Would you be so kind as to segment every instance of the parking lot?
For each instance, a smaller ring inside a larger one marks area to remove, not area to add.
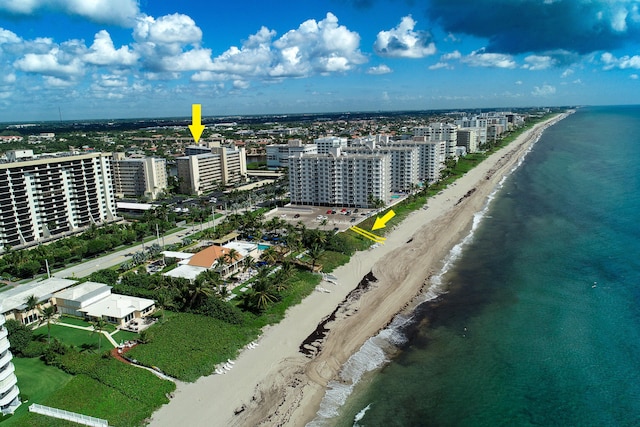
[[[277,211],[271,214],[266,218],[277,216],[294,224],[302,221],[307,228],[317,228],[327,230],[343,231],[354,225],[356,225],[376,211],[373,209],[328,207],[312,206],[291,205],[277,208]],[[324,219],[327,222],[323,225]]]

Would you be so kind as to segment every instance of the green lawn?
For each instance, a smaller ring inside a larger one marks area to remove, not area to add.
[[[133,341],[138,339],[139,335],[136,333],[128,331],[119,330],[119,331],[111,335],[114,340],[119,343],[122,341]]]
[[[92,325],[88,321],[74,317],[64,316],[60,316],[58,323],[63,323],[78,326],[85,327],[89,327]],[[116,329],[115,325],[111,324],[106,324],[103,330],[110,332],[114,332]]]
[[[68,345],[72,345],[78,347],[78,348],[95,346],[97,348],[99,340],[99,335],[90,331],[83,330],[59,325],[55,324],[51,324],[51,335],[52,339],[55,338]],[[44,325],[34,330],[34,337],[46,340],[48,336],[47,326]],[[102,336],[102,349],[112,348],[106,337]]]
[[[85,372],[72,377],[55,368],[43,366],[46,370],[30,369],[31,379],[36,381],[28,390],[35,389],[33,396],[42,395],[38,402],[34,396],[29,401],[49,406],[108,420],[110,426],[141,426],[148,417],[160,406],[168,402],[166,394],[175,390],[175,384],[158,378],[148,371],[124,364],[114,359],[85,354],[73,356],[84,360],[78,367]],[[27,412],[27,405],[23,405],[14,416],[3,422],[1,426],[20,427],[45,427],[78,426],[75,424]],[[18,371],[19,386],[30,378]],[[63,373],[65,381],[54,382],[58,374]],[[45,379],[42,393],[37,390]]]
[[[29,400],[19,407],[12,417],[2,422],[2,427],[9,427],[27,425],[21,421],[24,415],[28,413],[28,405],[32,403],[38,403],[42,404],[48,397],[64,386],[74,377],[57,368],[45,365],[39,358],[14,358],[13,363],[16,369],[15,373],[18,379],[18,386],[22,396],[27,396]]]

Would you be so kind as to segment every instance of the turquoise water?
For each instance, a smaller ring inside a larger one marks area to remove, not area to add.
[[[259,250],[263,250],[262,251],[267,249],[271,246],[270,245],[262,244],[258,244],[257,246]]]
[[[346,400],[324,414],[337,410],[339,417],[318,419],[313,425],[353,426],[382,426],[640,426],[640,223],[638,216],[640,209],[640,107],[587,107],[547,129],[521,166],[504,185],[456,265],[443,278],[448,292],[420,306],[410,327],[401,329],[405,340],[394,360],[373,374],[365,374]],[[361,364],[379,365],[386,354],[370,350],[358,356]],[[381,336],[366,345],[380,346]]]

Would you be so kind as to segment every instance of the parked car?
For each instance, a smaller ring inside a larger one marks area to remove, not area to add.
[[[300,216],[300,214],[296,214],[295,213],[294,218],[299,218]]]
[[[333,211],[330,209],[326,211],[326,214],[331,214],[336,212],[334,211]]]

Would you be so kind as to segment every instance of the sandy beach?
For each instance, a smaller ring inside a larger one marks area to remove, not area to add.
[[[475,213],[481,211],[489,196],[504,176],[508,174],[537,139],[544,128],[566,116],[561,114],[525,132],[515,141],[498,151],[438,195],[428,200],[428,209],[415,211],[389,234],[384,245],[355,254],[348,264],[336,269],[337,285],[323,282],[320,286],[332,292],[314,292],[300,304],[289,309],[283,321],[264,330],[257,347],[243,350],[228,373],[200,378],[196,383],[179,384],[171,402],[158,410],[152,417],[150,426],[303,426],[315,417],[328,382],[337,377],[342,366],[364,343],[387,325],[396,314],[412,306],[413,300],[429,286],[431,276],[441,270],[444,261],[451,249],[469,233]],[[317,330],[324,333],[317,335],[311,357],[302,353],[301,346]],[[319,326],[329,315],[331,320]]]

